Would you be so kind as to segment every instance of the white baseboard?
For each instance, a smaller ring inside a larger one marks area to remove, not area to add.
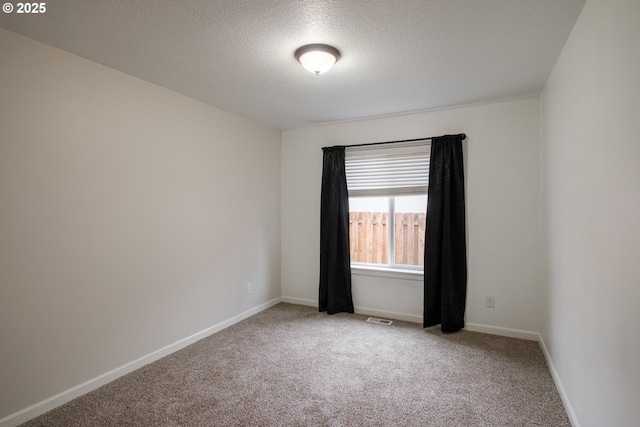
[[[489,334],[522,339],[533,341],[538,341],[540,337],[538,333],[529,331],[509,328],[488,325],[472,323],[466,323],[465,330],[484,333]]]
[[[422,323],[422,316],[413,315],[409,314],[375,309],[359,306],[355,306],[354,310],[356,314],[360,314],[396,320],[401,320],[416,323]],[[318,301],[314,300],[290,297],[281,297],[281,301],[287,303],[316,307],[318,307]]]
[[[580,427],[580,424],[571,404],[565,389],[561,381],[558,373],[554,365],[550,354],[544,341],[544,340],[539,333],[539,342],[548,365],[553,379],[571,423],[573,427]]]
[[[278,297],[210,327],[126,364],[44,400],[8,416],[0,420],[0,426],[5,427],[14,427],[45,413],[74,399],[133,371],[157,360],[237,323],[251,316],[280,303],[282,298]]]

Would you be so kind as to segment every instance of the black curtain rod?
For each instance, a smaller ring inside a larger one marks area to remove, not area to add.
[[[389,144],[410,142],[431,140],[436,137],[429,137],[425,138],[421,138],[401,140],[381,142],[367,143],[347,145],[343,147],[354,147],[369,146]],[[454,135],[462,140],[466,139],[466,135],[465,133]],[[328,147],[322,147],[325,148],[330,148]]]

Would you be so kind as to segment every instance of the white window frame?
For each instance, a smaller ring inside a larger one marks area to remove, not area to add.
[[[388,235],[389,265],[383,265],[370,263],[350,262],[354,274],[396,278],[411,280],[423,280],[424,266],[415,266],[403,264],[395,264],[395,197],[406,195],[422,195],[427,196],[428,188],[428,174],[430,147],[430,140],[424,140],[384,146],[347,147],[346,156],[347,179],[349,190],[349,198],[366,197],[389,197],[389,214]],[[399,167],[397,174],[377,179],[376,170],[394,169],[384,162],[385,156],[392,157],[406,156],[420,158],[416,164],[411,164],[411,160],[406,164]],[[381,166],[366,167],[367,155],[372,157],[371,164],[380,164]],[[365,159],[365,163],[358,163],[360,159]],[[419,171],[415,175],[410,171]],[[406,180],[400,177],[408,177]],[[364,172],[358,173],[360,169]]]

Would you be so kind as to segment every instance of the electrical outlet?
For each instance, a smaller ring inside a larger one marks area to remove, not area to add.
[[[252,283],[247,283],[246,288],[246,292],[247,294],[251,294],[252,292]]]
[[[495,297],[491,296],[487,296],[486,299],[486,307],[491,308],[495,308]]]

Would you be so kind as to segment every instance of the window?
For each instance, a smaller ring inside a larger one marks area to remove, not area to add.
[[[424,239],[426,219],[426,195],[403,196],[359,197],[351,197],[349,202],[350,210],[349,218],[351,259],[352,263],[374,264],[390,266],[415,268],[423,265],[424,255]]]
[[[415,142],[380,146],[347,147],[345,163],[349,194],[350,255],[352,267],[382,267],[391,269],[423,271],[430,144],[426,141]]]

